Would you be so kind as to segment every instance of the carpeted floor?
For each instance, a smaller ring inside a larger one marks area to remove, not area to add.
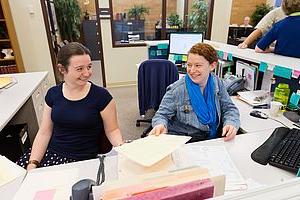
[[[123,135],[124,139],[129,140],[139,139],[144,129],[148,127],[150,125],[147,123],[141,123],[141,127],[136,127],[136,120],[141,118],[139,115],[138,103],[137,92],[137,86],[125,86],[127,87],[123,87],[109,88],[108,89],[113,96],[115,100],[117,105],[117,109],[119,125]],[[152,115],[154,112],[150,110],[147,115]]]
[[[113,96],[115,100],[117,105],[117,109],[119,125],[123,135],[124,139],[128,140],[132,140],[140,138],[141,134],[142,134],[143,130],[149,126],[149,124],[141,123],[141,127],[136,127],[136,120],[141,118],[139,115],[138,103],[137,92],[137,86],[126,86],[122,87],[107,88]],[[101,66],[100,61],[92,61],[93,65],[93,74],[91,78],[92,82],[100,86],[102,86]],[[146,115],[151,117],[154,112],[150,110]]]

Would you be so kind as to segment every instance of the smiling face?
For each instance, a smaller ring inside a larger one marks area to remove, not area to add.
[[[211,64],[207,61],[204,57],[197,54],[189,53],[187,63],[187,72],[189,76],[193,82],[198,84],[203,88],[205,87],[209,76],[209,74],[215,67],[215,62]]]
[[[218,59],[216,50],[210,45],[209,44],[201,43],[196,43],[190,50],[188,54],[187,67],[187,72],[189,76],[194,83],[199,84],[202,90],[205,88],[210,72],[215,69]]]
[[[83,54],[85,55],[76,55],[72,56],[69,60],[69,65],[66,70],[61,71],[64,77],[65,82],[73,84],[81,85],[85,85],[88,81],[90,78],[92,74],[92,65],[90,56],[87,54]]]

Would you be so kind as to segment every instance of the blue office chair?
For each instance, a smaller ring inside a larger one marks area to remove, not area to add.
[[[161,101],[166,91],[166,88],[172,83],[178,80],[179,76],[177,66],[169,60],[161,59],[151,59],[145,61],[139,66],[138,75],[138,91],[139,111],[141,116],[144,117],[147,110],[151,109],[158,110]],[[138,119],[136,122],[136,126],[139,127],[141,122],[151,123],[151,119]],[[151,124],[147,129],[145,129],[141,137],[145,136],[149,133],[152,128]]]

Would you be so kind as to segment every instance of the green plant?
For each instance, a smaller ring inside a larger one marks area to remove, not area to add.
[[[256,26],[259,21],[272,9],[271,7],[263,3],[264,4],[257,5],[255,10],[252,14],[251,17],[251,21],[254,27],[255,26]]]
[[[189,17],[189,28],[190,28],[194,31],[198,32],[202,32],[205,33],[207,28],[207,24],[208,8],[208,4],[203,0],[194,0],[192,5],[191,14]]]
[[[182,26],[182,21],[183,20],[179,19],[179,15],[177,14],[174,13],[170,14],[167,18],[168,25],[172,27],[173,26],[175,26],[179,28]]]
[[[145,14],[149,14],[149,11],[150,9],[142,5],[134,5],[133,7],[128,10],[128,17],[133,18],[139,20],[140,20],[142,16],[143,18]]]
[[[81,11],[77,0],[54,0],[55,11],[58,25],[62,40],[75,41],[79,40],[80,32],[80,27],[81,21],[80,17]]]

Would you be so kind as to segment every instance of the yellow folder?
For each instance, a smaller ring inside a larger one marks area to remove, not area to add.
[[[7,86],[13,82],[13,78],[9,76],[2,76],[4,77],[0,77],[0,88],[3,88]]]

